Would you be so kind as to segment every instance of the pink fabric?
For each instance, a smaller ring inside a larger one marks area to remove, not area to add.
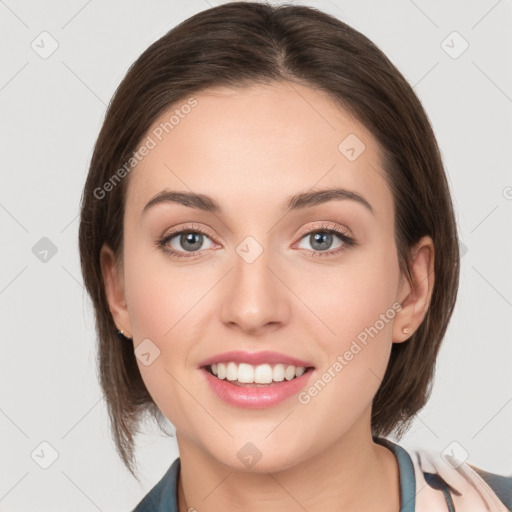
[[[416,484],[416,512],[443,512],[449,510],[443,494],[429,486],[425,479],[423,472],[436,474],[446,482],[455,492],[450,492],[456,512],[504,512],[508,510],[489,486],[468,464],[455,462],[451,465],[443,459],[439,453],[433,450],[421,449],[405,449],[409,453],[414,465]]]

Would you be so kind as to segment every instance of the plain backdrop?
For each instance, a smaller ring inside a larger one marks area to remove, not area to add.
[[[0,420],[1,438],[0,511],[130,511],[159,479],[178,455],[175,438],[166,438],[151,424],[137,442],[142,486],[126,471],[115,451],[95,368],[96,349],[92,308],[82,283],[77,242],[79,202],[93,147],[110,99],[129,66],[144,49],[182,20],[219,2],[211,0],[179,1],[90,1],[83,0],[36,2],[8,0],[0,2],[1,71],[0,82],[1,134],[1,186],[0,190],[1,252],[0,279],[1,371]],[[452,443],[468,452],[469,462],[493,472],[512,474],[512,412],[511,355],[512,262],[511,237],[512,180],[511,172],[512,108],[512,2],[504,0],[469,2],[412,0],[374,1],[350,0],[295,2],[316,7],[341,19],[369,37],[387,54],[415,89],[432,122],[441,150],[452,190],[463,251],[460,290],[457,306],[441,351],[431,399],[401,443],[406,447],[420,446],[441,452]]]

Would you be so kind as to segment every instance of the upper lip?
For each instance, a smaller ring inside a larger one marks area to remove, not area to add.
[[[296,367],[312,367],[313,365],[300,359],[276,352],[272,351],[249,352],[243,351],[229,351],[211,357],[202,361],[199,365],[201,367],[208,366],[217,363],[231,362],[241,363],[245,363],[253,365],[258,365],[266,363],[271,364],[276,364],[280,363],[292,365]]]

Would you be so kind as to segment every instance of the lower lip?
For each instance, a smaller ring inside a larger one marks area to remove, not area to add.
[[[271,407],[287,399],[293,395],[298,393],[306,384],[312,374],[314,369],[310,368],[304,374],[289,381],[285,380],[268,386],[256,387],[237,386],[226,380],[220,380],[204,368],[200,369],[205,376],[208,383],[217,396],[229,404],[238,407],[256,409]]]

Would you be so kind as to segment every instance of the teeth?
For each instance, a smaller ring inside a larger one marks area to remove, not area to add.
[[[280,382],[285,379],[289,381],[296,377],[301,376],[305,371],[306,367],[296,367],[292,365],[277,364],[272,367],[269,363],[256,366],[244,363],[226,362],[228,363],[218,363],[211,365],[212,373],[222,380],[226,378],[230,381],[237,381],[241,383],[250,383],[265,384],[273,382]]]

